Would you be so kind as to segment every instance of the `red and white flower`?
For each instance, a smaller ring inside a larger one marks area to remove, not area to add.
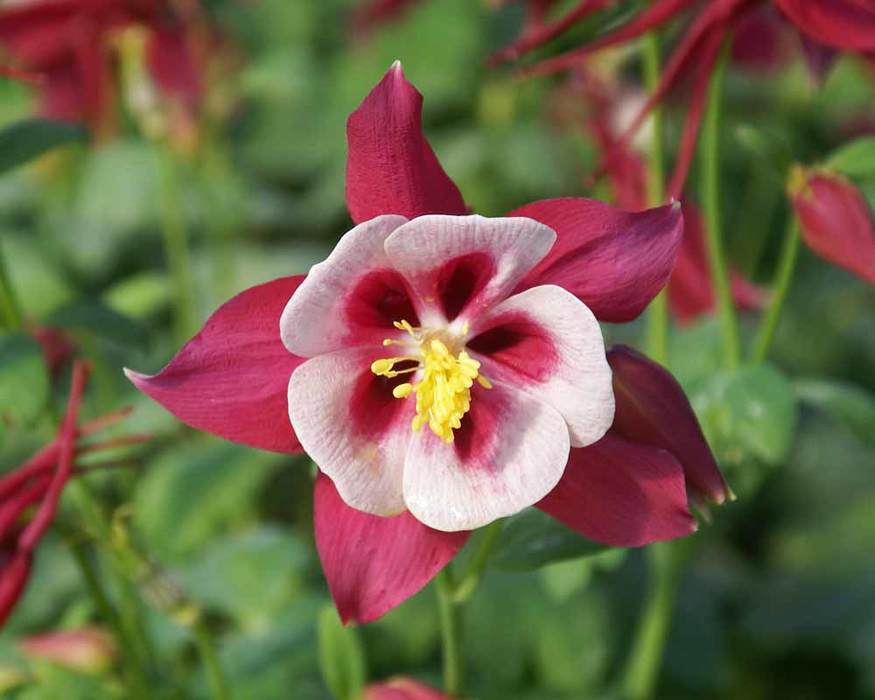
[[[592,200],[573,198],[538,201],[496,220],[472,216],[421,132],[421,97],[396,63],[348,120],[347,204],[356,227],[344,236],[330,257],[305,276],[283,278],[246,290],[220,308],[162,371],[153,376],[127,372],[135,385],[188,424],[238,442],[279,452],[307,451],[321,469],[315,485],[315,535],[327,581],[342,619],[366,622],[375,619],[422,588],[463,547],[470,529],[534,504],[584,535],[617,546],[635,546],[688,534],[696,528],[687,504],[685,473],[714,471],[706,496],[722,501],[726,489],[715,466],[684,394],[663,397],[686,422],[676,439],[685,455],[675,457],[674,446],[608,431],[614,413],[612,378],[597,321],[624,322],[636,318],[668,280],[682,236],[682,214],[676,205],[631,214]],[[688,486],[699,493],[698,478]]]

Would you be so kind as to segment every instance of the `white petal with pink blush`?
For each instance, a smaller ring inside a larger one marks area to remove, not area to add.
[[[548,253],[556,238],[553,230],[531,219],[428,215],[407,221],[399,217],[381,217],[357,226],[340,241],[334,253],[305,279],[287,306],[280,323],[280,333],[289,351],[312,358],[296,369],[289,382],[289,417],[301,444],[351,507],[378,515],[393,515],[406,508],[425,525],[444,531],[471,530],[537,503],[556,485],[564,472],[571,446],[589,445],[602,437],[613,420],[614,400],[601,330],[588,307],[561,287],[541,286],[511,294],[528,272]]]

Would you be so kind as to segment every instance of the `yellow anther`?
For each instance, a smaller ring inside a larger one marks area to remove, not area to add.
[[[385,358],[374,361],[371,365],[371,371],[377,376],[385,375],[390,372],[396,361],[392,358]]]
[[[413,385],[409,383],[404,383],[399,385],[394,388],[392,393],[395,398],[405,398],[410,395],[413,391]]]

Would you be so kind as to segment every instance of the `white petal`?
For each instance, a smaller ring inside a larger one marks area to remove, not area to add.
[[[462,420],[462,428],[455,432],[455,442],[448,445],[425,427],[410,441],[404,467],[403,489],[406,506],[418,520],[435,529],[446,531],[475,529],[502,517],[509,516],[537,502],[553,489],[563,474],[568,459],[570,446],[568,429],[561,415],[553,408],[511,387],[496,384],[490,391],[476,385],[472,392],[471,410]]]
[[[372,374],[369,364],[385,354],[382,347],[349,349],[318,356],[305,362],[294,371],[289,382],[289,417],[300,443],[319,468],[333,480],[343,500],[356,509],[383,516],[394,515],[405,510],[402,494],[402,474],[407,444],[412,434],[410,424],[416,406],[411,402],[392,397],[393,382]]]
[[[607,361],[603,337],[598,322],[585,304],[561,287],[546,285],[526,290],[507,299],[476,321],[468,347],[471,354],[482,362],[481,371],[486,377],[511,384],[557,409],[567,422],[573,447],[586,446],[599,440],[613,424],[614,400],[611,369]]]
[[[283,342],[289,351],[301,357],[311,357],[352,345],[375,344],[395,331],[390,324],[398,318],[382,319],[378,309],[362,305],[363,287],[368,281],[378,285],[393,281],[403,286],[403,280],[391,267],[384,248],[384,242],[392,232],[408,220],[404,216],[386,215],[362,223],[345,234],[326,260],[314,266],[286,306],[280,321],[280,331]],[[375,306],[382,301],[377,294],[373,301]]]
[[[386,241],[385,249],[394,267],[403,274],[424,304],[436,310],[438,322],[442,317],[452,319],[464,307],[463,318],[472,317],[508,295],[522,278],[547,254],[557,237],[553,230],[531,219],[523,218],[487,218],[479,216],[456,216],[429,215],[415,218],[397,229]],[[460,282],[452,276],[456,264],[466,265],[465,282],[470,283],[468,298],[459,300],[459,308],[447,309],[447,295],[459,293]]]

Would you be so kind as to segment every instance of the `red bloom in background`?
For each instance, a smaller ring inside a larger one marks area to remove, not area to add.
[[[78,414],[88,374],[87,366],[81,362],[74,362],[69,400],[59,433],[55,440],[35,454],[19,468],[0,477],[0,627],[4,623],[23,593],[30,576],[34,552],[54,519],[60,498],[69,479],[76,474],[75,461],[78,454],[140,442],[144,439],[137,436],[117,438],[102,443],[78,444],[78,440],[94,434],[123,418],[128,411],[117,412],[78,426]],[[27,512],[36,509],[28,519]]]
[[[592,134],[599,151],[598,172],[605,173],[615,199],[622,208],[630,210],[641,210],[647,207],[647,174],[645,161],[636,151],[631,143],[624,141],[621,102],[635,98],[606,79],[602,79],[591,70],[580,68],[573,75],[570,82],[573,98],[583,97],[589,109],[587,128]],[[679,254],[668,284],[669,305],[674,317],[682,322],[691,322],[715,309],[715,299],[706,249],[704,223],[698,209],[688,200],[683,206],[685,226]],[[731,289],[734,301],[738,308],[747,310],[760,308],[764,301],[764,292],[736,271],[730,271]]]
[[[364,689],[360,700],[451,700],[450,697],[430,687],[409,678],[396,678],[384,682],[369,684]]]
[[[320,412],[340,384],[333,373],[322,373],[324,391],[301,393],[296,371],[314,361],[289,353],[280,336],[280,320],[286,307],[295,308],[298,290],[324,288],[326,333],[307,342],[331,344],[340,339],[393,338],[400,309],[411,315],[425,307],[411,305],[420,291],[410,291],[391,271],[361,280],[362,265],[338,263],[339,258],[315,268],[306,282],[303,276],[282,278],[244,291],[215,312],[203,328],[155,377],[128,372],[135,385],[189,425],[237,442],[278,452],[299,453],[302,446],[293,428],[305,411]],[[652,425],[659,426],[667,409],[650,399],[624,419],[624,431],[612,430],[594,445],[572,448],[559,485],[536,506],[588,537],[617,546],[635,546],[688,534],[696,528],[688,509],[686,490],[720,503],[727,493],[684,393],[675,387],[659,398],[684,418],[670,445]],[[570,198],[534,202],[509,214],[535,220],[556,234],[555,243],[523,280],[514,278],[516,261],[495,260],[487,246],[435,278],[407,269],[415,285],[431,279],[443,304],[459,298],[478,300],[502,286],[514,285],[516,294],[538,285],[560,285],[602,320],[625,323],[639,315],[668,279],[681,238],[682,216],[676,205],[631,214],[593,200]],[[349,235],[365,244],[362,232],[401,217],[412,220],[402,227],[420,227],[423,245],[435,245],[433,265],[442,263],[442,246],[454,247],[461,238],[428,227],[439,219],[468,241],[471,217],[459,191],[443,169],[421,131],[421,97],[396,63],[348,120],[347,205],[356,227]],[[456,555],[469,536],[467,531],[446,532],[426,526],[408,511],[386,518],[355,509],[345,502],[331,478],[320,472],[315,485],[315,540],[332,595],[343,621],[369,622],[413,595]],[[336,444],[364,460],[390,447],[384,438],[409,390],[396,392],[398,383],[377,375],[387,368],[368,359],[348,375],[347,386],[373,411],[347,410],[339,402],[336,424],[352,438]],[[504,327],[486,345],[503,356],[508,369],[530,366],[533,397],[552,381],[555,367],[542,361],[560,348],[540,324],[529,321]],[[483,398],[471,397],[471,415],[462,416],[463,425],[480,425],[486,437],[497,425],[474,415]],[[398,253],[392,233],[384,244],[379,236],[369,243],[377,255]],[[375,472],[360,471],[363,480],[375,479],[387,465],[370,460]],[[465,462],[467,440],[447,441]],[[626,391],[633,397],[647,388],[633,382]],[[339,292],[353,306],[332,307]],[[340,257],[352,239],[344,238],[334,255]],[[711,476],[706,481],[694,475],[700,471]],[[471,477],[486,478],[481,467]],[[499,424],[507,410],[495,412]],[[498,474],[504,464],[488,466]],[[345,327],[350,320],[364,325]]]
[[[821,257],[857,275],[871,284],[875,284],[875,223],[871,209],[860,191],[847,179],[839,174],[817,169],[806,169],[798,165],[791,176],[789,192],[801,229],[802,237],[810,248]]]
[[[95,131],[103,130],[112,120],[115,96],[113,36],[117,31],[138,25],[147,31],[147,62],[153,79],[165,98],[191,105],[199,100],[201,89],[200,73],[189,35],[168,0],[33,0],[0,10],[0,45],[16,66],[40,76],[40,112],[49,118],[86,123]]]
[[[687,176],[704,110],[709,82],[725,38],[745,28],[743,22],[766,0],[711,0],[702,4],[666,65],[657,88],[628,131],[633,132],[639,127],[649,110],[687,75],[692,76],[692,93],[678,157],[668,188],[669,197],[679,197]],[[875,0],[772,0],[774,4],[793,25],[809,40],[840,51],[875,52]],[[575,68],[586,57],[599,50],[629,42],[666,23],[699,4],[696,0],[656,0],[635,17],[587,45],[539,62],[525,69],[527,74],[542,75]],[[563,16],[538,28],[537,32],[526,32],[514,43],[494,55],[494,63],[514,59],[554,38],[576,23],[613,4],[613,0],[581,0]]]

